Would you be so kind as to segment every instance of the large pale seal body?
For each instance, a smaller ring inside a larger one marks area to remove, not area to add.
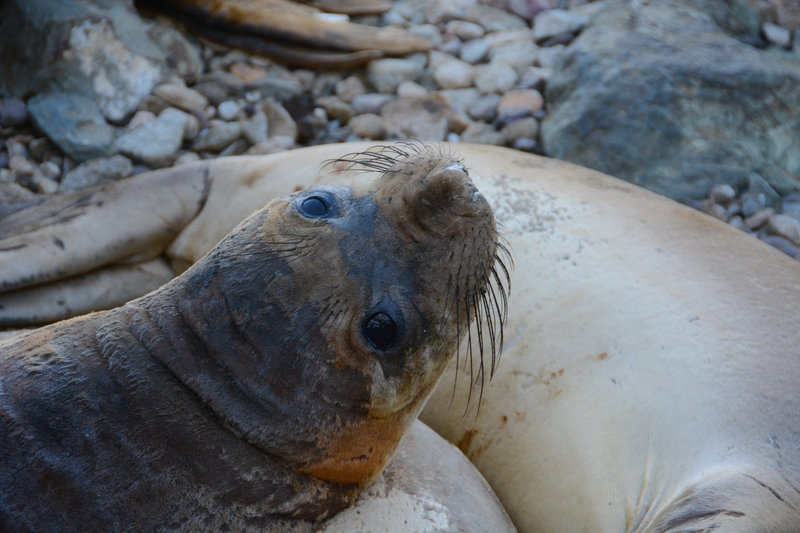
[[[0,345],[0,527],[5,530],[302,529],[352,503],[354,496],[380,473],[404,432],[409,428],[468,328],[489,296],[498,248],[492,212],[459,163],[437,152],[419,150],[356,156],[347,163],[381,169],[378,183],[360,187],[322,186],[279,199],[243,222],[209,254],[163,288],[120,308],[76,318],[11,338]]]

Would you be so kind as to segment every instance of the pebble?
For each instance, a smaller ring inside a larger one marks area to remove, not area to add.
[[[0,99],[0,127],[14,127],[21,126],[28,121],[28,114],[25,102],[17,98],[9,97]]]
[[[489,43],[484,39],[475,39],[462,44],[458,53],[461,59],[466,62],[474,65],[484,60],[487,56],[489,49]]]
[[[138,110],[132,117],[126,126],[127,131],[131,131],[140,127],[146,123],[151,122],[156,119],[157,115],[151,111],[145,110]]]
[[[766,205],[766,196],[762,193],[753,194],[751,193],[746,193],[741,196],[742,204],[742,214],[745,218],[751,216]]]
[[[167,108],[156,119],[118,137],[114,142],[114,146],[118,151],[134,160],[156,168],[170,165],[176,158],[184,140],[184,133],[190,116],[184,112],[174,108]]]
[[[495,93],[479,97],[469,108],[468,113],[471,118],[489,123],[493,122],[497,116],[497,109],[502,97]]]
[[[192,144],[192,149],[196,151],[217,153],[221,152],[231,144],[242,136],[242,127],[240,123],[236,122],[227,122],[215,119],[210,122],[208,128],[201,131]]]
[[[351,102],[356,96],[366,94],[366,88],[363,82],[359,77],[353,75],[345,78],[337,83],[335,87],[335,94],[341,99],[346,102]]]
[[[523,39],[513,41],[489,48],[489,57],[491,62],[504,64],[516,69],[533,66],[539,55],[539,48],[530,38],[526,33]]]
[[[800,248],[789,240],[780,236],[774,235],[765,235],[760,237],[761,240],[788,255],[791,257],[800,259]]]
[[[435,80],[439,87],[446,89],[461,88],[466,88],[472,86],[473,76],[473,66],[466,62],[454,59],[438,66],[435,70],[433,75]]]
[[[227,121],[231,121],[235,119],[239,113],[240,109],[239,104],[232,100],[228,100],[220,103],[217,107],[217,116],[221,119]]]
[[[386,127],[383,118],[374,114],[368,113],[354,117],[349,123],[352,133],[364,139],[383,139],[386,134]]]
[[[392,95],[373,93],[368,93],[364,94],[358,95],[352,99],[352,103],[355,113],[358,114],[370,113],[377,114],[384,105],[393,99]]]
[[[230,66],[228,70],[234,76],[246,83],[252,83],[264,80],[269,74],[267,69],[259,66],[255,66],[242,61],[237,61]]]
[[[555,68],[563,55],[566,48],[563,44],[553,46],[539,49],[538,58],[538,62],[540,67],[551,69]]]
[[[706,199],[701,202],[701,207],[704,212],[709,215],[719,220],[723,221],[727,221],[727,217],[726,210],[721,206],[715,203],[709,199]]]
[[[386,126],[387,138],[409,139],[417,139],[423,141],[443,141],[448,131],[448,119],[452,111],[443,98],[432,95],[425,98],[404,98],[395,100],[386,104],[380,112]]]
[[[295,144],[295,139],[288,136],[274,136],[266,141],[253,146],[247,152],[247,154],[254,155],[261,155],[282,152],[293,148]]]
[[[411,59],[402,59],[390,58],[372,61],[367,68],[367,78],[369,82],[378,92],[385,93],[394,93],[398,86],[405,80],[415,81],[422,73],[424,66],[421,62]]]
[[[503,93],[512,89],[516,83],[518,79],[516,72],[512,67],[501,63],[491,63],[477,66],[474,81],[477,88],[483,93]]]
[[[66,174],[59,185],[59,192],[72,192],[127,177],[132,173],[133,165],[129,158],[120,155],[114,155],[109,157],[97,158],[80,164]]]
[[[775,24],[766,21],[762,26],[762,31],[768,42],[772,45],[787,49],[791,48],[792,37],[790,31]]]
[[[409,34],[422,38],[428,41],[432,48],[438,48],[443,43],[442,35],[436,26],[431,24],[425,24],[412,27],[407,30]]]
[[[108,154],[111,147],[114,130],[105,120],[92,100],[78,94],[61,92],[52,92],[35,95],[28,102],[28,111],[34,124],[62,151],[77,161],[82,161]]]
[[[726,205],[736,197],[736,192],[732,186],[728,184],[718,184],[711,189],[710,194],[710,198],[716,203],[722,205]]]
[[[541,92],[552,74],[552,69],[540,67],[530,67],[522,69],[518,85],[521,88],[535,88]]]
[[[771,217],[766,227],[766,232],[771,235],[776,235],[784,238],[790,241],[796,246],[800,246],[800,221],[787,215],[777,214]]]
[[[399,85],[397,89],[397,95],[401,98],[408,98],[423,97],[428,94],[428,89],[417,83],[412,81],[406,80]]]
[[[287,110],[279,103],[268,98],[262,105],[262,109],[267,118],[270,137],[287,137],[291,138],[293,143],[298,137],[298,129],[297,125]]]
[[[471,143],[497,145],[504,145],[505,139],[502,133],[495,130],[491,125],[481,122],[474,122],[467,127],[466,130],[461,133],[461,138],[462,142]]]
[[[516,120],[505,125],[501,131],[507,143],[512,144],[521,139],[528,139],[535,140],[539,132],[539,122],[534,118],[529,116]]]
[[[583,29],[589,22],[589,18],[582,14],[571,11],[560,9],[552,9],[543,12],[536,16],[533,26],[533,38],[537,43],[556,36],[567,33],[577,33]]]
[[[171,106],[190,112],[202,112],[209,104],[208,98],[196,90],[189,88],[182,84],[176,83],[166,83],[156,86],[153,90],[153,94],[161,98]]]
[[[749,216],[744,219],[745,226],[752,231],[755,231],[760,229],[766,225],[775,212],[772,208],[764,208]]]
[[[480,92],[473,88],[467,88],[463,89],[454,89],[442,90],[437,93],[455,113],[466,116],[469,110],[481,96]]]
[[[781,204],[781,209],[782,213],[797,219],[800,220],[800,193],[791,193],[783,197]]]
[[[268,122],[267,117],[262,109],[258,109],[249,117],[247,117],[240,121],[242,132],[242,136],[252,145],[268,140]]]
[[[478,24],[461,20],[450,20],[444,27],[445,32],[452,34],[465,41],[480,38],[485,34],[484,28]]]
[[[532,115],[542,110],[544,105],[544,99],[540,92],[535,89],[521,89],[506,92],[500,100],[497,106],[497,112],[500,121],[506,122],[521,117]]]
[[[176,159],[174,163],[176,166],[195,162],[201,159],[197,153],[189,151],[181,153]]]

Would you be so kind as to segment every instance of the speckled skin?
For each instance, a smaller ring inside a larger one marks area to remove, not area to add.
[[[277,199],[242,223],[210,253],[166,286],[122,307],[65,321],[6,340],[0,346],[0,524],[2,530],[300,530],[350,504],[361,489],[380,473],[448,363],[476,310],[475,303],[487,289],[497,254],[496,233],[491,210],[458,162],[435,152],[413,150],[382,157],[382,178],[364,187],[327,186]],[[394,318],[397,339],[381,348],[367,338],[365,322],[378,311]],[[303,202],[310,197],[323,198],[330,208],[324,217],[308,217]]]

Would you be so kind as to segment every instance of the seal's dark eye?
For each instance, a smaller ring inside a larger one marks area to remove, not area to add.
[[[329,214],[329,209],[327,201],[323,198],[319,196],[312,196],[305,199],[300,203],[299,208],[300,213],[305,216],[311,218],[322,218]]]
[[[393,346],[397,340],[398,336],[398,328],[393,318],[385,312],[381,311],[370,315],[362,326],[362,333],[365,339],[375,348],[382,351],[387,350]]]

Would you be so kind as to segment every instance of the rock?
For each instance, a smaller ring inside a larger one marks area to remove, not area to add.
[[[196,151],[205,151],[215,153],[221,152],[231,144],[242,136],[242,126],[237,122],[226,122],[214,119],[210,121],[208,128],[201,131],[192,144],[192,149]]]
[[[557,45],[539,49],[538,54],[538,63],[541,68],[553,69],[557,66],[563,55],[566,49],[565,45],[559,44]]]
[[[386,127],[383,118],[374,114],[367,114],[359,115],[350,120],[349,125],[353,134],[365,139],[383,139],[386,134]]]
[[[473,74],[473,67],[468,63],[454,59],[437,67],[434,72],[433,76],[438,86],[445,89],[466,88],[472,86]]]
[[[725,209],[721,206],[715,203],[709,199],[705,199],[701,204],[702,210],[707,214],[715,218],[724,222],[727,221],[727,213]]]
[[[770,219],[775,214],[775,210],[770,207],[766,207],[757,211],[751,215],[744,219],[744,225],[751,231],[755,231],[764,227]]]
[[[121,155],[93,159],[80,164],[65,175],[60,183],[59,192],[65,193],[79,190],[131,176],[133,167],[132,162],[127,158]]]
[[[766,232],[771,235],[782,237],[790,241],[796,246],[800,246],[800,221],[787,215],[781,214],[776,214],[771,217],[766,227]]]
[[[762,25],[762,31],[768,42],[772,45],[787,49],[791,47],[792,36],[790,31],[775,24],[767,22]]]
[[[428,91],[422,86],[415,82],[406,80],[399,85],[397,89],[397,93],[398,97],[403,98],[408,98],[423,97],[427,95]]]
[[[505,138],[503,134],[495,130],[491,125],[480,122],[474,122],[467,127],[461,134],[461,141],[467,143],[488,144],[501,146],[505,144]]]
[[[442,37],[437,27],[431,24],[421,24],[423,25],[413,26],[408,28],[407,32],[412,35],[422,38],[429,42],[432,48],[438,48],[442,43]]]
[[[491,63],[486,65],[479,65],[475,67],[475,86],[483,93],[503,93],[513,88],[518,79],[516,72],[512,67],[504,64],[495,63]]]
[[[0,127],[16,127],[25,124],[28,120],[28,114],[25,102],[18,98],[2,98],[0,101]]]
[[[242,61],[236,61],[229,67],[228,71],[237,78],[246,84],[250,84],[263,81],[268,75],[269,73],[267,69],[259,66],[251,65]]]
[[[513,13],[521,17],[526,20],[533,20],[543,11],[556,8],[559,4],[558,0],[508,0],[508,9]]]
[[[527,28],[527,23],[521,18],[504,10],[494,8],[490,6],[479,4],[474,4],[466,8],[462,17],[464,20],[479,24],[488,32],[500,32],[523,28]]]
[[[209,103],[208,99],[202,94],[180,83],[167,83],[156,86],[153,90],[153,94],[161,98],[170,105],[189,112],[201,113],[208,107]]]
[[[401,82],[405,80],[409,80],[414,81],[421,75],[424,69],[424,65],[419,61],[411,59],[401,59],[391,58],[372,61],[367,68],[367,74],[369,82],[378,92],[385,93],[394,93]]]
[[[735,188],[756,182],[749,178],[754,175],[782,195],[800,188],[800,158],[795,147],[800,146],[800,107],[786,102],[800,102],[800,59],[781,50],[755,48],[742,40],[758,40],[759,23],[753,24],[746,8],[735,9],[725,0],[665,0],[658,2],[627,2],[620,0],[606,0],[605,6],[564,53],[564,57],[546,86],[548,113],[542,125],[542,137],[547,155],[603,171],[679,200],[705,198],[713,185],[725,182]]]
[[[736,197],[736,192],[733,187],[727,184],[720,184],[713,187],[710,192],[710,199],[717,204],[726,205]]]
[[[242,136],[252,145],[264,142],[268,139],[268,122],[267,117],[262,109],[256,109],[252,115],[241,120]]]
[[[238,114],[240,110],[240,106],[234,101],[227,100],[221,103],[217,107],[217,114],[220,119],[227,121],[231,121],[235,119]]]
[[[749,192],[742,195],[742,212],[743,216],[748,217],[755,213],[766,205],[766,199],[764,193],[751,193]]]
[[[187,151],[182,153],[175,159],[174,166],[176,166],[195,162],[201,159],[199,155],[195,152]]]
[[[115,123],[121,122],[137,108],[141,100],[151,92],[168,71],[167,58],[148,34],[148,25],[141,20],[133,6],[133,0],[117,0],[113,2],[95,2],[87,0],[10,0],[0,5],[0,93],[21,97],[31,93],[62,91],[79,93],[92,100],[108,120]]]
[[[532,66],[537,60],[539,56],[539,48],[530,38],[529,33],[526,32],[523,38],[491,47],[489,51],[490,62],[508,65],[516,69]]]
[[[356,76],[348,76],[336,84],[335,89],[335,94],[344,101],[351,102],[355,97],[366,93],[366,88],[362,80]]]
[[[467,41],[480,38],[485,34],[484,28],[478,24],[461,20],[450,20],[445,26],[445,31],[458,37],[463,41]]]
[[[480,92],[473,88],[467,88],[463,89],[452,89],[439,91],[437,94],[444,99],[452,110],[457,114],[465,116],[468,114],[468,110],[477,102],[480,97]]]
[[[796,219],[800,220],[800,193],[792,193],[782,198],[781,207],[781,212],[786,215],[791,216]]]
[[[422,3],[423,12],[427,21],[432,24],[438,24],[447,20],[463,18],[467,11],[472,8],[477,4],[476,0],[450,0],[445,2],[426,2]],[[418,2],[412,9],[418,10],[420,6]],[[409,16],[407,20],[414,20]]]
[[[529,116],[515,120],[507,124],[502,128],[501,132],[507,144],[512,144],[521,139],[530,139],[535,140],[538,135],[539,129],[539,122],[534,118]]]
[[[148,34],[165,58],[167,68],[188,83],[194,83],[203,71],[204,65],[198,49],[178,30],[159,24],[151,24],[148,29]]]
[[[182,145],[189,117],[185,112],[172,108],[168,108],[159,114],[157,118],[117,138],[113,145],[118,151],[134,160],[156,168],[170,165],[176,158]]]
[[[294,147],[295,139],[287,136],[275,136],[262,143],[255,145],[248,150],[246,154],[255,155],[269,154],[286,151]]]
[[[489,123],[495,120],[497,113],[497,108],[501,99],[500,95],[494,94],[495,93],[483,96],[476,100],[469,108],[467,112],[471,118]]]
[[[460,49],[459,56],[465,62],[472,64],[476,64],[484,60],[488,53],[489,45],[485,39],[474,39],[476,40],[469,41],[463,44]]]
[[[759,239],[793,258],[800,258],[800,248],[790,241],[785,238],[775,235],[763,235]]]
[[[337,96],[325,96],[316,99],[316,104],[323,108],[330,119],[338,122],[341,124],[347,124],[354,114],[352,106],[348,103],[341,101]]]
[[[578,34],[589,22],[589,17],[582,14],[561,9],[551,9],[541,13],[535,18],[533,28],[533,38],[537,43],[557,36],[561,34]]]
[[[377,114],[384,105],[393,99],[392,95],[373,93],[368,93],[366,94],[361,94],[354,97],[351,102],[356,114],[373,113]]]
[[[521,117],[533,115],[543,109],[544,103],[544,99],[539,91],[532,89],[511,90],[504,94],[500,100],[497,107],[497,111],[500,121],[507,122]]]
[[[52,92],[35,95],[28,101],[28,111],[34,124],[62,151],[76,161],[82,161],[107,154],[111,147],[114,129],[106,123],[94,102],[88,98],[74,93]]]
[[[432,95],[425,98],[410,98],[398,99],[388,103],[382,108],[381,113],[386,126],[387,138],[408,139],[415,139],[423,141],[443,141],[448,131],[448,119],[452,116],[452,111],[443,98]]]
[[[220,152],[219,153],[219,157],[224,157],[244,154],[248,149],[250,145],[246,140],[239,138],[233,142]]]
[[[298,137],[298,127],[286,109],[277,102],[268,98],[262,105],[262,109],[266,116],[269,130],[269,137],[288,137],[292,139],[292,145]]]
[[[157,115],[151,111],[145,110],[141,110],[136,112],[126,126],[126,129],[129,131],[136,129],[140,127],[146,123],[151,122],[156,119]]]

